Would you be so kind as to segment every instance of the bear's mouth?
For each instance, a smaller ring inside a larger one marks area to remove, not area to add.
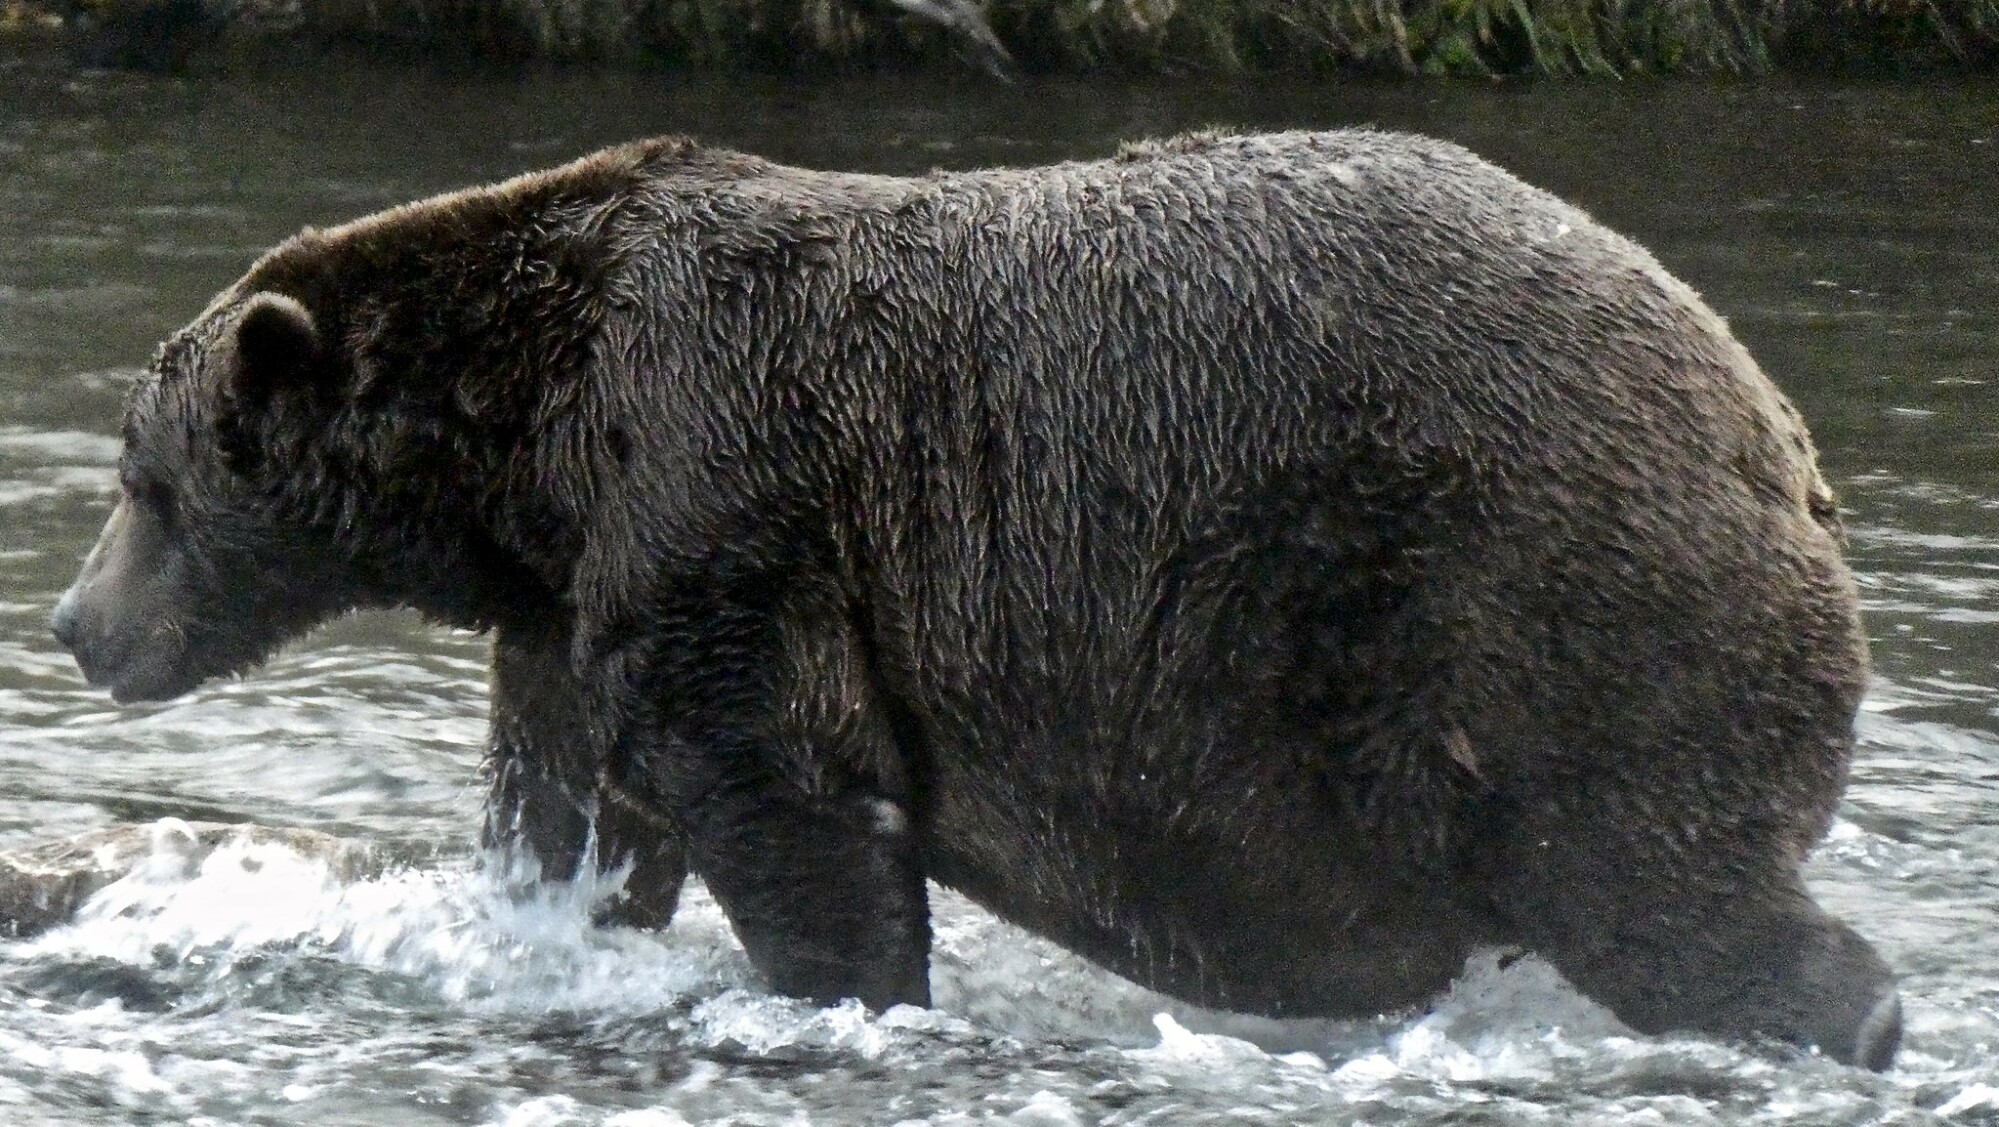
[[[165,701],[184,695],[196,687],[202,679],[187,669],[184,662],[173,660],[167,655],[147,652],[141,647],[111,643],[108,638],[73,647],[72,653],[86,681],[91,687],[108,691],[117,704]]]
[[[104,685],[115,703],[122,705],[146,702],[163,702],[185,695],[199,685],[201,679],[171,672],[148,671],[142,676],[129,676]]]

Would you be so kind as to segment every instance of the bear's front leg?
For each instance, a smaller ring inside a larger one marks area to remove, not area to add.
[[[749,956],[774,991],[826,1004],[853,997],[878,1011],[899,1003],[928,1006],[929,920],[925,885],[915,843],[901,808],[886,800],[857,793],[814,791],[768,766],[769,751],[726,742],[676,743],[673,747],[672,789],[695,798],[679,809],[690,832],[694,864],[726,912]]]
[[[546,878],[573,881],[592,865],[599,874],[632,865],[622,895],[602,909],[599,922],[663,929],[673,916],[686,871],[684,835],[664,812],[637,801],[605,769],[600,746],[588,738],[584,694],[574,673],[569,630],[500,630],[494,644],[489,762],[491,786],[482,843],[490,849],[522,849],[535,858]]]
[[[649,655],[644,673],[628,680],[639,701],[631,751],[639,773],[688,833],[692,863],[727,914],[752,961],[775,991],[824,1003],[852,997],[877,1010],[899,1003],[928,1005],[929,915],[917,828],[912,822],[907,770],[854,632],[796,586],[781,610],[706,607],[661,626],[676,652]]]

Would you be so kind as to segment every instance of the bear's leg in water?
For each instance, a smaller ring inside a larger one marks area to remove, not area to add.
[[[849,636],[824,620],[800,623],[794,610],[703,603],[664,612],[659,636],[672,639],[671,650],[636,659],[643,672],[626,675],[639,700],[624,753],[688,833],[692,865],[722,906],[753,963],[777,992],[827,1003],[852,997],[878,1010],[899,1003],[928,1005],[929,915],[918,838],[896,749]]]
[[[483,844],[501,850],[524,849],[536,859],[545,878],[575,880],[589,864],[600,873],[631,865],[622,894],[601,909],[600,922],[661,929],[671,921],[686,872],[684,835],[663,813],[647,810],[633,801],[604,768],[602,755],[587,735],[584,696],[574,672],[569,630],[500,629],[494,643],[489,758],[490,788]]]
[[[1522,894],[1511,901],[1524,945],[1542,953],[1583,993],[1604,1004],[1640,1033],[1695,1031],[1729,1037],[1772,1037],[1818,1050],[1842,1062],[1879,1070],[1891,1063],[1901,1036],[1900,1003],[1890,969],[1867,941],[1813,903],[1793,865],[1788,871],[1711,873],[1709,881],[1680,874],[1652,882],[1628,872],[1616,881],[1600,870],[1591,878],[1557,879],[1562,896]]]

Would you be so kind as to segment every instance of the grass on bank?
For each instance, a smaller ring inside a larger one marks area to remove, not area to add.
[[[1856,66],[1989,69],[1999,62],[1999,0],[942,0],[985,20],[1023,70],[1140,72],[1349,69],[1449,75],[1703,73]],[[781,70],[925,65],[967,55],[963,38],[918,13],[940,7],[940,0],[0,0],[0,26],[25,27],[57,16],[83,37],[136,39],[140,54],[162,47],[161,35],[178,35],[169,63],[204,51],[245,52],[355,46],[476,58]]]

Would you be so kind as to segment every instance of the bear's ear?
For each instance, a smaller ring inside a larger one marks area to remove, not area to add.
[[[267,291],[250,297],[233,325],[234,364],[226,376],[228,394],[240,403],[251,404],[264,402],[280,389],[308,380],[321,351],[319,337],[311,315],[297,300]]]

